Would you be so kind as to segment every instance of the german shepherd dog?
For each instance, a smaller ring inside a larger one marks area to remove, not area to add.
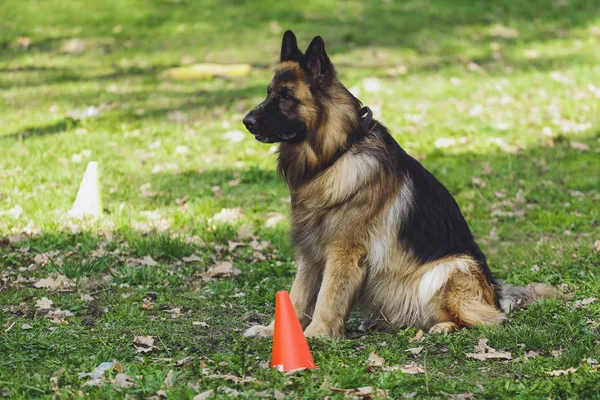
[[[534,284],[524,288],[512,287],[494,279],[484,256],[451,194],[434,176],[401,148],[382,124],[372,118],[372,112],[349,92],[338,79],[320,36],[314,37],[304,55],[298,48],[295,35],[287,30],[283,38],[279,65],[267,91],[267,98],[244,117],[243,123],[259,142],[279,144],[278,170],[291,191],[291,239],[297,263],[297,274],[290,291],[291,299],[307,337],[336,337],[345,335],[345,320],[355,305],[361,309],[364,328],[381,329],[415,326],[433,333],[447,333],[462,327],[500,324],[511,307],[525,307],[538,298],[562,297],[560,293],[550,286]],[[244,333],[245,337],[268,337],[273,335],[273,323],[268,326],[253,326]]]

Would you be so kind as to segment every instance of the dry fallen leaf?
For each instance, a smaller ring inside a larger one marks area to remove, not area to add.
[[[173,370],[169,370],[169,372],[168,372],[164,382],[167,389],[169,389],[173,387],[173,380],[174,372]]]
[[[360,388],[351,389],[329,388],[334,392],[343,393],[345,397],[353,397],[363,399],[388,398],[388,391],[370,386],[360,387]]]
[[[151,300],[147,298],[143,298],[142,300],[143,302],[142,307],[141,305],[140,309],[145,310],[153,310],[155,305]]]
[[[193,321],[192,324],[195,325],[205,327],[209,327],[209,326],[206,322],[202,321]]]
[[[398,371],[399,369],[402,373],[411,374],[415,374],[424,373],[426,372],[425,368],[415,364],[407,364],[403,366],[396,365],[392,366],[386,366],[382,368],[382,371],[391,372]]]
[[[187,263],[196,262],[202,261],[202,258],[196,255],[190,255],[192,256],[182,258],[183,262]]]
[[[524,360],[527,361],[538,356],[538,352],[531,350],[532,351],[528,351],[524,352]]]
[[[481,179],[476,177],[472,177],[472,184],[477,187],[482,189],[486,187],[487,185],[485,181]]]
[[[176,362],[175,365],[176,368],[183,368],[191,364],[194,359],[195,361],[196,357],[192,356],[188,356],[186,357],[181,359]]]
[[[559,376],[569,374],[577,371],[577,368],[574,368],[572,367],[565,370],[555,370],[548,372],[547,373],[548,376]]]
[[[34,258],[34,263],[38,265],[43,266],[48,265],[50,261],[54,259],[59,253],[59,251],[52,251],[50,252],[37,254]]]
[[[487,345],[488,339],[486,338],[481,338],[477,344],[474,349],[475,353],[467,353],[466,356],[467,358],[471,358],[479,360],[496,359],[505,359],[509,360],[513,358],[510,352],[506,352],[498,351]]]
[[[136,336],[134,339],[134,344],[137,353],[147,353],[153,350],[154,348],[154,338],[151,336]]]
[[[21,328],[23,330],[29,330],[34,328],[31,325],[24,323]]]
[[[249,376],[241,377],[231,374],[212,374],[208,373],[203,375],[204,377],[214,379],[222,379],[231,381],[235,383],[242,383],[257,382],[257,379]]]
[[[256,240],[251,241],[250,245],[254,250],[261,251],[266,249],[270,247],[271,246],[271,242],[267,241],[259,241],[255,239]]]
[[[561,357],[564,351],[564,349],[556,349],[558,350],[554,350],[551,352],[553,356],[557,358]]]
[[[385,364],[385,360],[380,356],[377,354],[373,352],[371,352],[367,360],[367,366],[370,367],[377,367],[382,366]]]
[[[267,219],[264,224],[265,227],[274,227],[281,222],[286,220],[286,218],[284,214],[275,212],[271,212],[267,214]]]
[[[199,275],[205,280],[210,280],[218,278],[226,278],[239,275],[242,272],[238,269],[234,268],[232,262],[226,261],[218,264],[214,266],[204,273]]]
[[[123,373],[118,373],[115,377],[115,378],[111,380],[111,383],[115,386],[121,388],[128,388],[134,385],[134,382],[132,382],[130,377],[127,375]]]
[[[213,396],[214,392],[215,391],[211,389],[198,394],[199,395],[194,396],[192,400],[203,400],[207,399],[212,396]]]
[[[70,316],[74,316],[72,315],[74,314],[67,310],[63,310],[58,309],[51,311],[47,314],[47,317],[51,319],[50,323],[59,324],[63,324],[65,325],[69,323],[65,318],[69,317]]]
[[[216,214],[208,220],[209,224],[214,223],[221,224],[230,223],[234,223],[238,221],[242,216],[241,208],[223,208],[220,212]]]
[[[54,301],[50,300],[46,297],[42,297],[42,299],[36,301],[35,307],[39,310],[49,310],[52,308],[53,302]]]
[[[66,290],[74,288],[75,282],[69,279],[66,276],[58,274],[55,278],[50,277],[41,279],[34,283],[34,288],[45,288],[49,290]]]
[[[578,142],[571,140],[570,143],[570,147],[581,152],[584,152],[589,151],[590,147],[589,145],[584,143]]]
[[[596,301],[598,299],[594,297],[590,297],[580,300],[576,301],[573,303],[575,307],[584,307]]]
[[[168,309],[170,310],[165,310],[165,312],[171,314],[172,319],[173,318],[177,318],[182,315],[181,310],[180,308],[176,307],[177,308]]]
[[[413,354],[414,355],[418,355],[423,349],[423,347],[422,346],[414,348],[409,348],[404,351],[409,352]]]
[[[131,266],[155,266],[159,264],[149,255],[147,255],[141,258],[137,258],[129,259],[128,261],[128,265]]]
[[[423,330],[419,330],[414,337],[410,338],[409,339],[409,343],[422,342],[423,340],[424,332]]]

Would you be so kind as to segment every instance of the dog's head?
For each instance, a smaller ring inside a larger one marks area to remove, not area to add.
[[[310,44],[305,55],[299,50],[295,35],[290,31],[286,31],[283,37],[280,60],[280,64],[276,69],[274,77],[267,90],[267,98],[247,114],[243,120],[244,125],[255,136],[256,140],[266,143],[283,142],[299,142],[304,140],[309,132],[315,129],[319,115],[320,104],[318,98],[331,84],[335,79],[335,71],[326,53],[324,40],[319,36],[315,37]]]

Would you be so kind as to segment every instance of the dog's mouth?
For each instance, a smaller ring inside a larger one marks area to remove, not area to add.
[[[272,143],[284,141],[288,141],[292,140],[297,137],[297,133],[295,132],[284,132],[275,137],[268,136],[264,136],[257,134],[255,134],[255,139],[260,142],[263,143]]]
[[[273,137],[262,136],[260,135],[255,135],[255,139],[260,142],[263,143],[272,143],[277,142],[277,138]]]

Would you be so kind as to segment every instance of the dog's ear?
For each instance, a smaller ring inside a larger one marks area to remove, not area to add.
[[[333,74],[333,66],[326,52],[324,41],[321,36],[316,36],[310,44],[306,52],[305,61],[306,66],[318,83],[324,83],[328,81]]]
[[[299,62],[302,60],[303,56],[302,52],[298,48],[296,36],[294,34],[291,30],[287,30],[284,34],[282,42],[281,53],[280,58],[280,62],[289,61],[295,61]]]

